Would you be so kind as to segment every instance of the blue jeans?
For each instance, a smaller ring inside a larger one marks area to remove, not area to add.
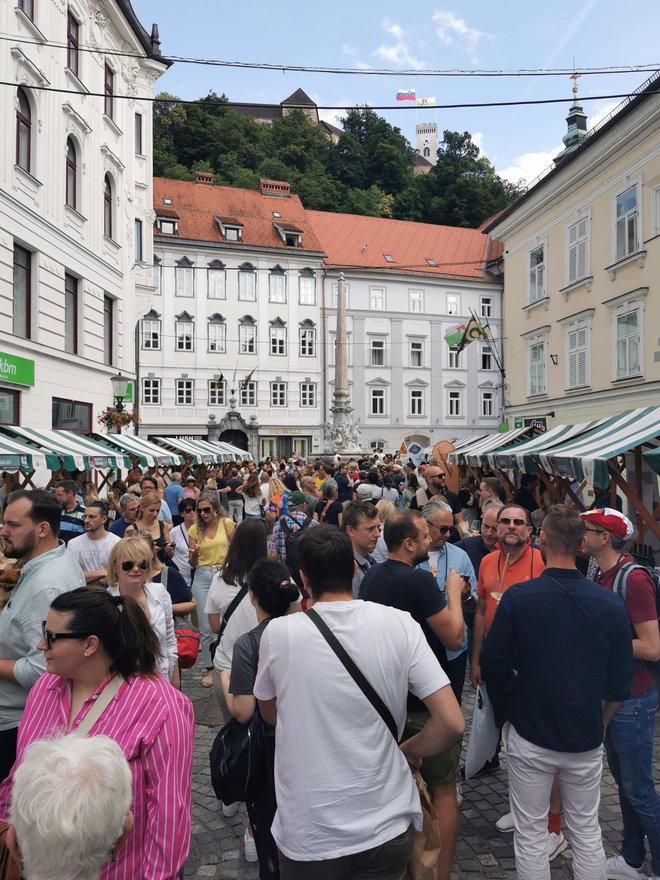
[[[192,588],[193,596],[197,603],[196,607],[201,638],[201,646],[200,657],[202,662],[207,669],[211,669],[213,665],[210,653],[210,646],[215,637],[212,632],[208,620],[208,616],[204,611],[210,586],[216,571],[206,567],[196,567]]]
[[[652,770],[654,724],[658,700],[657,688],[653,687],[639,696],[627,700],[615,714],[607,729],[605,744],[609,766],[618,787],[623,824],[623,835],[621,854],[629,865],[638,869],[643,865],[645,858],[645,837],[648,841],[653,875],[660,875],[660,799],[654,785]]]

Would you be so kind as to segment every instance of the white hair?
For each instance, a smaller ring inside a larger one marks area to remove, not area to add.
[[[81,737],[77,734],[70,734],[54,740],[33,742],[26,750],[21,763],[14,773],[10,818],[21,853],[25,880],[98,880],[103,863],[111,859],[112,849],[123,833],[132,798],[132,784],[129,766],[119,746],[106,736]]]
[[[438,510],[441,510],[445,512],[452,513],[452,507],[444,501],[431,499],[423,507],[421,511],[422,515],[427,522],[433,523],[434,517]]]

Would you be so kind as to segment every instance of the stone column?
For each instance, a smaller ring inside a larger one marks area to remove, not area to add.
[[[326,454],[348,456],[360,455],[361,451],[358,441],[359,429],[353,422],[348,379],[348,343],[346,331],[346,303],[344,274],[340,272],[338,282],[336,344],[335,371],[335,381],[331,411],[333,415],[332,427],[326,440]]]

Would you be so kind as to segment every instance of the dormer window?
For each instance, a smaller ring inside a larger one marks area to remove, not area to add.
[[[274,222],[274,226],[283,243],[287,247],[291,247],[302,248],[302,237],[303,231],[297,227],[276,222]]]
[[[225,226],[224,233],[224,239],[227,241],[241,241],[241,231],[239,227]]]
[[[172,218],[157,217],[157,225],[158,233],[162,235],[178,235],[178,224],[176,220]]]
[[[214,218],[223,240],[229,242],[242,242],[242,234],[243,224],[242,224],[236,220],[228,218],[222,218],[215,216]]]
[[[163,199],[163,203],[166,205],[172,205],[173,203],[172,199],[167,197]]]

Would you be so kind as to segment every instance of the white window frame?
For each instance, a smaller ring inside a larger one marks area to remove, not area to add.
[[[193,352],[195,349],[194,340],[195,324],[194,320],[183,320],[177,319],[175,323],[175,351],[180,352]]]
[[[270,325],[269,346],[270,355],[279,357],[287,355],[287,328],[279,325]]]
[[[301,274],[299,276],[299,304],[315,306],[316,304],[316,278],[314,274]]]
[[[660,236],[660,185],[655,187],[651,190],[652,204],[652,237]]]
[[[461,369],[461,359],[463,352],[458,352],[458,346],[450,346],[448,349],[448,369],[454,369],[458,370]]]
[[[239,354],[244,354],[251,355],[256,354],[257,336],[257,329],[255,324],[247,323],[239,323]]]
[[[255,407],[257,400],[257,384],[255,381],[251,381],[240,387],[239,391],[240,407]]]
[[[299,353],[301,357],[316,357],[316,327],[299,327]]]
[[[194,379],[175,379],[175,400],[177,406],[194,406]]]
[[[424,368],[425,364],[425,344],[423,339],[411,339],[409,342],[409,366],[412,368]]]
[[[316,383],[312,382],[300,382],[300,407],[316,407]]]
[[[215,379],[208,379],[208,406],[226,406],[226,381],[224,380],[221,382]]]
[[[534,397],[547,394],[548,384],[548,370],[547,366],[548,354],[548,335],[544,333],[530,336],[526,338],[527,348],[527,397]],[[535,356],[540,353],[540,357]]]
[[[282,381],[275,381],[270,383],[270,405],[274,408],[282,408],[287,406],[287,383]]]
[[[282,272],[271,272],[269,275],[269,302],[274,303],[281,303],[285,304],[287,301],[287,283],[286,275]]]
[[[160,405],[161,401],[161,378],[146,377],[142,379],[142,405]]]
[[[492,348],[488,343],[480,343],[480,369],[486,371],[490,371],[494,369],[494,358]]]
[[[216,320],[214,321],[209,321],[207,325],[207,352],[226,353],[226,322]]]
[[[541,242],[529,251],[528,256],[528,296],[527,301],[530,305],[546,298],[546,274],[547,242]],[[538,254],[542,255],[540,261],[532,262]]]
[[[590,216],[583,216],[567,227],[567,285],[574,284],[589,276],[589,252]]]
[[[238,300],[252,302],[256,301],[257,296],[256,291],[256,273],[254,269],[245,269],[239,268],[238,275]]]
[[[210,299],[226,299],[226,269],[218,266],[209,266],[207,269],[207,297]]]
[[[464,418],[464,394],[463,389],[447,389],[447,417],[456,418]]]
[[[154,256],[152,268],[152,286],[154,289],[154,295],[162,295],[162,278],[163,272],[162,261],[156,256]]]
[[[642,224],[641,197],[642,189],[640,180],[618,191],[613,199],[614,227],[613,231],[614,239],[614,261],[618,262],[636,253],[640,248],[640,243],[642,239]],[[634,191],[635,203],[634,208],[629,208],[619,216],[619,200]],[[632,227],[634,240],[631,247],[628,239]]]
[[[494,318],[494,296],[480,296],[480,317],[487,318]]]
[[[375,311],[386,311],[386,291],[385,287],[370,287],[370,310]]]
[[[591,387],[591,333],[592,325],[591,314],[587,315],[583,314],[560,322],[564,328],[565,338],[565,390],[573,390]]]
[[[161,330],[161,319],[149,319],[143,318],[142,323],[141,346],[142,350],[146,350],[153,351],[161,349],[161,341],[162,337]]]
[[[495,417],[495,392],[491,389],[484,389],[480,391],[480,416],[483,418],[491,418]]]
[[[619,303],[616,308],[612,309],[612,380],[616,382],[635,378],[644,377],[644,352],[643,348],[644,318],[645,304],[643,298],[638,297]],[[626,349],[629,349],[630,341],[636,336],[637,342],[637,369],[627,369],[623,372],[619,372],[619,345],[622,341],[627,340]],[[632,314],[637,314],[637,333],[619,337],[618,332],[618,325],[620,320]]]
[[[409,311],[412,313],[424,313],[424,297],[425,293],[423,288],[410,288],[408,292],[409,294]]]
[[[376,367],[382,367],[387,366],[386,341],[384,338],[375,338],[371,337],[369,340],[369,366]]]
[[[461,313],[461,298],[460,294],[452,293],[446,293],[446,314],[449,316],[459,316]]]
[[[386,389],[383,387],[369,388],[369,416],[387,416],[387,398]]]
[[[182,265],[177,265],[175,269],[175,296],[185,298],[194,298],[194,268],[192,265],[184,264]]]
[[[409,388],[409,417],[421,417],[425,416],[426,410],[426,396],[425,389],[421,388]]]

